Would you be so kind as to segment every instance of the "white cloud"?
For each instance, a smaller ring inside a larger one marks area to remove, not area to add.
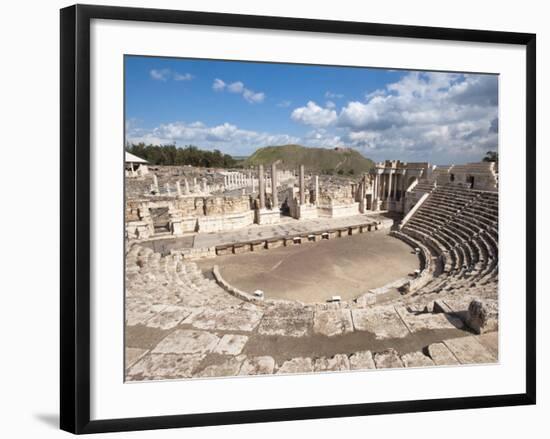
[[[243,92],[243,95],[244,99],[250,103],[259,103],[263,102],[265,98],[265,94],[263,92],[259,92],[257,93],[245,88]]]
[[[326,91],[324,97],[328,99],[339,99],[344,97],[344,94],[334,93],[330,91]]]
[[[289,106],[293,103],[289,100],[283,100],[277,104],[277,107],[286,108],[291,107]]]
[[[189,73],[185,73],[183,74],[175,72],[173,78],[174,76],[174,80],[179,81],[188,81],[193,79],[194,77]]]
[[[155,80],[166,81],[169,79],[171,71],[168,69],[159,69],[161,70],[155,69],[151,69],[150,74],[151,78]]]
[[[254,104],[263,102],[265,99],[265,93],[261,92],[256,92],[252,90],[245,87],[243,81],[236,81],[229,84],[220,79],[215,79],[212,88],[215,91],[222,91],[226,90],[231,93],[241,94],[244,99],[248,102]]]
[[[412,72],[394,83],[388,84],[385,89],[375,91],[366,95],[365,101],[350,101],[340,111],[336,125],[343,133],[343,140],[350,145],[363,150],[368,154],[375,154],[380,158],[400,158],[404,160],[432,160],[452,162],[461,162],[469,160],[480,160],[486,150],[498,148],[498,77],[489,75],[463,75],[451,73],[426,73]]]
[[[127,141],[131,143],[140,143],[160,145],[173,144],[180,146],[192,144],[202,148],[212,149],[217,148],[228,154],[248,154],[263,146],[296,143],[301,143],[301,138],[284,134],[276,134],[242,129],[230,123],[225,123],[213,126],[208,126],[201,122],[174,122],[172,123],[162,124],[150,130],[146,130],[130,125],[127,130]]]
[[[226,84],[223,80],[216,78],[213,83],[212,88],[215,91],[223,91],[226,86]]]
[[[326,100],[325,107],[329,109],[333,109],[337,106],[336,105],[333,101],[328,100],[327,102]]]
[[[337,114],[335,110],[320,107],[313,101],[309,101],[305,107],[301,107],[294,109],[291,115],[292,120],[307,125],[318,127],[326,127],[337,121]]]
[[[244,89],[244,85],[242,82],[238,81],[232,83],[227,86],[227,90],[232,93],[242,93]]]
[[[163,69],[154,69],[150,70],[150,77],[155,80],[166,82],[170,79],[177,81],[188,81],[194,78],[190,73],[180,73],[167,68]]]

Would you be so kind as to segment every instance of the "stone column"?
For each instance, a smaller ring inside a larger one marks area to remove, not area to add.
[[[180,197],[182,196],[181,185],[180,186],[180,181],[178,181],[180,180],[176,181],[176,186],[177,196]]]
[[[277,187],[277,174],[276,163],[272,163],[271,167],[272,183],[272,192],[273,208],[277,210],[279,209],[279,205]]]
[[[392,172],[391,169],[389,175],[388,192],[388,197],[387,197],[390,201],[392,198],[392,193],[391,195],[392,189]]]
[[[396,173],[395,178],[394,195],[393,197],[395,201],[396,199],[397,201],[397,192],[398,184],[400,180],[399,179],[400,175]]]
[[[208,179],[204,178],[202,180],[202,190],[205,194],[206,193],[208,192],[207,185],[207,180]]]
[[[259,167],[259,193],[260,205],[260,209],[264,209],[265,207],[265,183],[264,172],[264,168],[262,164],[260,164]]]
[[[299,193],[300,203],[301,205],[305,204],[305,179],[304,175],[305,171],[304,165],[300,165],[299,170],[299,187],[300,195]]]
[[[318,206],[319,206],[319,176],[316,175],[315,178],[315,205]]]
[[[153,184],[154,190],[158,195],[160,191],[159,192],[158,179],[156,175],[157,174],[153,174]]]
[[[188,182],[187,178],[184,178],[184,185],[185,191],[185,195],[188,195],[190,192],[189,186],[189,182]]]

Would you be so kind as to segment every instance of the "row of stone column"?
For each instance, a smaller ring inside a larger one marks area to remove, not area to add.
[[[397,200],[397,194],[399,189],[401,196],[402,196],[405,190],[406,175],[391,171],[388,173],[377,173],[375,177],[373,189],[373,199],[375,202],[379,200],[383,201],[392,200]]]
[[[192,191],[189,182],[186,177],[183,179],[184,185],[182,191],[182,186],[179,180],[174,184],[174,191],[177,196],[187,195],[193,192],[206,194],[211,192],[211,189],[207,182],[207,178],[202,178],[199,186],[196,176],[193,178]],[[160,195],[160,189],[157,176],[153,173],[153,182],[151,185],[150,191],[155,194]],[[166,182],[164,186],[165,192],[168,196],[172,194],[172,187],[169,182]]]

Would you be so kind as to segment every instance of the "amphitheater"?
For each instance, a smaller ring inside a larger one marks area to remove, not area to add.
[[[385,160],[367,174],[353,177],[313,175],[301,166],[296,171],[279,169],[280,164],[245,170],[153,166],[134,162],[126,169],[125,378],[130,381],[318,372],[491,363],[498,362],[498,172],[493,162],[446,166]]]

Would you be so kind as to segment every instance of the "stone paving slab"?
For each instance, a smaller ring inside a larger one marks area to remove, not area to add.
[[[349,357],[350,365],[350,369],[354,370],[375,369],[376,368],[373,357],[371,351],[366,351],[356,352]]]
[[[128,372],[128,376],[131,381],[145,379],[149,380],[187,378],[194,376],[194,372],[204,358],[202,354],[183,355],[175,354],[148,354],[136,363]]]
[[[395,309],[411,333],[412,333],[424,330],[447,329],[463,328],[464,324],[459,318],[445,313],[422,313],[418,314],[409,312],[405,307],[396,306]]]
[[[134,326],[140,324],[144,324],[148,320],[164,309],[167,305],[161,305],[142,304],[138,305],[132,306],[127,306],[125,314],[126,320],[126,324],[130,326]]]
[[[270,356],[261,356],[257,357],[247,358],[243,363],[239,372],[239,375],[254,375],[273,374],[275,366],[275,360]]]
[[[463,337],[454,339],[446,340],[443,342],[455,356],[461,364],[484,363],[492,363],[496,361],[496,357],[488,350],[473,336]]]
[[[384,351],[376,353],[374,356],[374,361],[377,369],[388,368],[403,368],[404,366],[396,350],[391,348]]]
[[[159,342],[152,352],[165,354],[170,353],[183,354],[204,353],[211,352],[218,343],[220,339],[215,335],[205,331],[185,330],[176,330]]]
[[[313,372],[313,364],[312,359],[308,357],[304,358],[302,357],[298,357],[284,362],[278,370],[276,374],[287,374],[300,373]]]
[[[426,367],[435,366],[435,365],[432,359],[421,352],[417,351],[418,352],[413,352],[402,355],[401,359],[405,367]]]
[[[498,332],[489,332],[478,336],[477,339],[495,358],[498,358]]]
[[[190,315],[192,311],[189,308],[175,305],[170,305],[165,308],[157,314],[150,319],[146,321],[145,325],[148,327],[161,329],[166,330],[176,327],[179,323]]]
[[[243,335],[227,334],[222,337],[220,341],[213,351],[215,353],[227,355],[236,355],[240,354],[248,340],[248,337]]]
[[[293,236],[299,234],[313,234],[327,230],[357,226],[374,222],[383,222],[392,221],[382,215],[376,214],[370,214],[366,215],[357,215],[340,218],[321,218],[306,220],[293,220],[289,218],[288,221],[274,225],[259,226],[255,225],[242,229],[234,231],[204,234],[199,233],[195,237],[193,244],[193,248],[205,248],[259,240],[264,240],[279,237]]]
[[[392,305],[391,306],[380,307],[361,309],[352,309],[353,324],[356,330],[361,331],[367,331],[373,333],[377,339],[381,339],[402,338],[411,334]]]
[[[195,327],[200,329],[211,330],[240,331],[252,331],[258,324],[263,316],[262,312],[256,309],[240,308],[217,310],[206,308],[203,312],[196,314],[190,319],[186,319],[184,323],[190,323]]]
[[[324,357],[316,359],[314,363],[314,372],[327,371],[341,371],[350,370],[350,360],[346,355],[338,354],[331,358]]]
[[[238,375],[240,369],[242,364],[246,357],[247,356],[242,355],[238,355],[240,356],[232,357],[219,364],[212,365],[208,366],[198,373],[196,376],[201,377],[221,377],[234,376]]]
[[[450,365],[459,365],[460,363],[454,355],[444,343],[434,343],[429,345],[427,349],[428,353],[432,360],[437,366]]]
[[[333,336],[353,332],[353,324],[350,309],[336,309],[334,310],[316,311],[314,315],[313,328],[314,332],[320,334],[328,336]]]
[[[126,348],[125,351],[125,368],[129,368],[145,355],[146,354],[148,350],[147,349],[133,348]]]

